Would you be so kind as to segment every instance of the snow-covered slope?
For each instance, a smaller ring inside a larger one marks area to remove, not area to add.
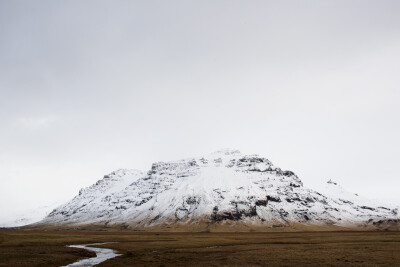
[[[53,210],[59,206],[64,203],[58,201],[47,205],[42,205],[38,207],[28,210],[27,211],[20,214],[19,213],[6,220],[0,222],[0,227],[17,227],[35,223],[43,219]]]
[[[394,208],[356,202],[357,198],[344,194],[328,196],[304,187],[300,179],[291,171],[283,171],[271,163],[268,159],[255,155],[244,155],[236,150],[223,150],[206,156],[176,161],[154,163],[148,173],[132,170],[120,170],[104,177],[94,185],[81,191],[74,199],[51,212],[41,224],[62,225],[84,225],[88,224],[107,225],[118,225],[123,224],[130,228],[149,227],[165,224],[221,224],[228,222],[249,224],[261,226],[298,224],[351,226],[371,224],[376,221],[399,218],[398,211]]]
[[[350,192],[345,189],[340,185],[336,182],[331,179],[325,183],[325,187],[318,191],[326,196],[333,198],[337,198],[353,202],[354,203],[365,206],[386,206],[389,204],[384,201],[370,198],[367,198],[356,193]]]

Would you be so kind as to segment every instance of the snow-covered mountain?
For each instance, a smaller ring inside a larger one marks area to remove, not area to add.
[[[10,216],[13,218],[9,218],[0,222],[0,227],[17,227],[32,224],[42,220],[53,210],[62,204],[64,203],[62,202],[58,201],[53,203],[45,205],[42,205],[32,209],[30,209],[22,213],[14,214],[16,215]]]
[[[164,226],[201,226],[205,228],[215,225],[250,225],[260,227],[278,227],[296,225],[327,226],[373,226],[388,220],[398,222],[399,214],[397,209],[359,200],[356,195],[343,191],[332,181],[327,182],[329,186],[334,185],[332,194],[325,195],[303,186],[302,181],[291,171],[284,171],[272,164],[268,159],[255,155],[244,155],[236,150],[223,150],[205,156],[169,162],[155,162],[147,173],[136,170],[119,170],[105,176],[95,184],[80,191],[78,196],[54,210],[42,221],[40,225],[93,225],[122,226],[133,229]]]

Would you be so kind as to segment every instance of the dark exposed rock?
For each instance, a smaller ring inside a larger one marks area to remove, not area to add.
[[[329,184],[337,185],[338,184],[330,179],[330,180],[326,182]]]
[[[286,198],[286,201],[291,203],[294,202],[301,202],[303,201],[299,198],[297,197],[293,197],[291,198]]]
[[[279,197],[267,196],[267,200],[273,202],[281,202],[280,198]]]
[[[248,216],[250,217],[257,216],[256,206],[252,206],[249,211],[248,215],[246,213],[244,214]]]
[[[197,162],[194,160],[190,161],[189,161],[188,165],[189,163],[189,166],[193,167],[194,166],[198,166]]]
[[[362,206],[359,208],[363,209],[367,209],[372,211],[376,210],[374,208],[366,206]]]
[[[316,200],[315,199],[311,197],[307,197],[306,200],[306,201],[310,203],[314,203]]]
[[[201,158],[200,161],[201,162],[204,164],[208,164],[208,160],[204,158]]]
[[[290,214],[288,212],[283,209],[281,209],[280,208],[279,213],[281,216],[282,217],[286,217]]]
[[[256,205],[250,207],[246,209],[242,209],[238,208],[238,204],[244,205],[248,206],[248,203],[242,201],[236,202],[233,201],[231,202],[234,207],[234,209],[230,211],[225,211],[221,212],[220,213],[218,208],[216,205],[213,209],[213,212],[211,216],[211,219],[216,222],[226,220],[236,220],[234,221],[240,220],[244,217],[252,217],[257,216]]]
[[[234,166],[236,161],[237,160],[232,159],[234,160],[230,160],[230,162],[225,166],[229,168],[230,168]]]
[[[295,173],[291,171],[282,171],[282,175],[289,177],[291,176],[295,176]]]
[[[267,206],[268,200],[257,200],[255,203],[256,206]]]
[[[320,202],[324,205],[328,205],[328,201],[327,203],[326,199],[321,199]]]
[[[139,202],[135,203],[135,206],[140,206],[147,202],[151,199],[152,199],[152,196],[150,196],[148,197],[143,199]]]
[[[341,199],[339,199],[340,201],[346,204],[350,204],[353,205],[354,203],[350,201]]]
[[[190,197],[187,198],[186,201],[187,204],[192,205],[199,204],[200,202],[200,200],[198,198],[190,196]]]
[[[218,164],[221,163],[222,163],[222,159],[220,158],[216,159],[213,161]]]
[[[267,165],[269,167],[271,164],[271,162],[267,159],[255,156],[245,156],[243,157],[238,159],[236,163],[237,166],[240,167],[250,167],[258,163],[263,163]],[[262,171],[257,168],[252,168],[252,169],[248,171],[255,171],[260,172]]]

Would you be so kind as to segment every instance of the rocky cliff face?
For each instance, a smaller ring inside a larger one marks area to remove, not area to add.
[[[230,223],[251,224],[261,226],[289,226],[293,224],[350,226],[369,225],[385,220],[397,220],[399,216],[397,209],[365,203],[356,203],[357,198],[349,199],[348,195],[328,196],[304,187],[300,179],[292,171],[284,171],[272,164],[268,159],[255,155],[244,155],[235,150],[223,150],[203,157],[187,159],[178,161],[154,163],[147,173],[134,170],[120,170],[107,175],[89,188],[82,189],[74,199],[54,210],[40,223],[56,225],[124,225],[129,228],[154,227],[158,225],[191,224],[204,224],[208,225]],[[331,180],[328,185],[335,185]]]

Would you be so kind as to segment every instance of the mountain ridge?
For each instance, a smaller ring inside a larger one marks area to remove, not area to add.
[[[225,149],[204,156],[166,162],[155,162],[148,172],[122,169],[106,175],[94,185],[81,190],[75,198],[54,210],[37,225],[64,226],[95,225],[109,227],[118,226],[134,230],[142,229],[147,230],[155,229],[180,228],[202,230],[225,227],[236,228],[288,228],[300,225],[311,227],[376,228],[379,222],[393,221],[397,224],[399,217],[397,208],[360,203],[356,203],[357,198],[326,196],[314,190],[304,187],[299,177],[293,171],[284,171],[274,165],[266,158],[255,155],[244,155],[237,150]]]

